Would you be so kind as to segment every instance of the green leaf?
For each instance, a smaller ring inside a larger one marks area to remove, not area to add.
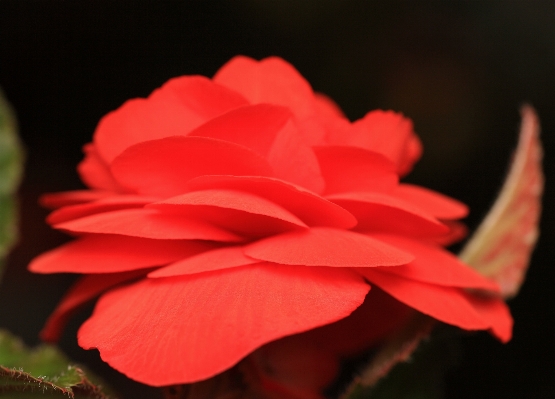
[[[44,397],[70,399],[112,399],[116,397],[106,392],[98,383],[96,378],[85,375],[85,371],[78,367],[70,365],[68,361],[54,346],[42,345],[32,350],[26,348],[20,340],[7,332],[0,329],[0,395],[7,395],[11,398],[18,399],[35,399]]]
[[[0,91],[0,263],[10,249],[17,237],[17,207],[13,195],[19,184],[22,173],[23,152],[17,134],[17,130],[15,118],[12,110]],[[0,264],[0,273],[3,270]]]

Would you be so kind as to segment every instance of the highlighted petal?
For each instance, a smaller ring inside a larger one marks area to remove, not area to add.
[[[456,200],[439,193],[419,186],[408,184],[401,184],[390,194],[407,202],[411,203],[439,219],[459,219],[468,216],[468,207],[462,203]]]
[[[279,205],[293,213],[309,226],[324,226],[349,229],[357,224],[356,218],[343,208],[303,188],[282,180],[264,177],[218,176],[203,176],[190,181],[187,185],[188,190],[199,190],[216,188],[223,189],[241,190],[267,199],[274,203]]]
[[[329,194],[345,192],[362,192],[366,191],[375,192],[387,192],[394,188],[398,182],[398,177],[395,171],[395,165],[381,154],[354,147],[327,146],[329,147],[314,147],[326,185],[325,193]]]
[[[155,386],[189,383],[211,377],[229,368],[261,345],[288,335],[308,330],[346,317],[362,303],[369,287],[361,278],[348,270],[329,268],[312,268],[268,264],[247,266],[187,276],[162,279],[148,279],[109,292],[100,299],[92,316],[83,324],[78,333],[79,344],[86,349],[98,348],[103,360],[132,379]]]
[[[132,145],[142,142],[173,136],[183,136],[206,121],[237,107],[247,105],[246,100],[240,95],[201,76],[185,76],[172,79],[156,90],[146,99],[135,99],[127,101],[121,107],[102,118],[94,134],[94,143],[102,158],[109,164],[121,153]]]
[[[91,233],[116,234],[128,236],[159,239],[208,240],[228,242],[241,241],[241,237],[203,221],[175,215],[164,214],[152,209],[126,209],[89,216],[55,225],[55,228],[77,233]]]
[[[157,200],[157,198],[150,197],[129,195],[114,195],[92,202],[64,207],[51,213],[47,218],[47,222],[52,225],[79,218],[99,213],[121,209],[136,208],[141,208],[148,204]]]
[[[196,241],[155,240],[140,238],[103,234],[82,237],[43,254],[34,259],[29,266],[29,270],[38,273],[57,273],[61,272],[80,273],[110,273],[126,271],[164,265],[214,248],[213,244]]]
[[[505,342],[510,335],[510,328],[507,332],[506,327],[512,325],[512,320],[506,306],[500,298],[493,298],[483,299],[484,303],[479,303],[479,307],[475,306],[475,301],[469,299],[469,295],[462,290],[439,286],[405,279],[395,275],[370,268],[356,269],[370,281],[398,300],[423,313],[443,322],[468,330],[491,330],[499,339]],[[494,304],[489,301],[498,302]]]
[[[40,333],[40,338],[47,342],[56,342],[60,339],[62,331],[70,318],[75,313],[84,305],[95,298],[108,289],[124,282],[132,280],[145,274],[145,270],[118,273],[98,274],[84,276],[75,283],[65,295],[49,318]]]
[[[206,251],[194,256],[181,260],[162,268],[156,270],[150,273],[148,277],[154,278],[192,274],[229,268],[249,265],[251,264],[260,263],[260,261],[249,257],[244,254],[244,248],[240,246],[230,246]]]
[[[214,139],[201,137],[181,137],[175,136],[136,144],[129,148],[114,160],[111,166],[115,179],[125,186],[141,194],[167,197],[183,194],[187,181],[193,178],[204,175],[269,176],[273,175],[271,168],[263,158],[247,148],[232,143]]]
[[[267,235],[274,234],[294,229],[308,227],[294,215],[278,205],[261,197],[240,191],[232,190],[213,189],[211,190],[195,191],[150,205],[148,208],[157,209],[164,212],[176,213],[203,220],[231,231],[253,236]]]
[[[281,264],[315,266],[348,267],[359,267],[392,266],[405,264],[415,259],[412,255],[366,235],[354,232],[325,228],[313,228],[308,230],[281,234],[258,241],[245,247],[245,255],[257,259]]]
[[[498,292],[499,288],[496,283],[485,278],[459,260],[455,255],[440,247],[403,237],[390,235],[375,235],[375,237],[388,244],[412,254],[416,257],[413,261],[407,264],[395,267],[378,268],[381,272],[394,274],[406,279],[410,279],[428,283],[451,287],[472,288]]]
[[[380,193],[360,193],[350,193],[332,194],[326,198],[343,207],[352,213],[358,220],[357,230],[400,233],[418,237],[429,235],[434,236],[445,235],[449,232],[449,228],[431,215],[410,203],[392,196]]]

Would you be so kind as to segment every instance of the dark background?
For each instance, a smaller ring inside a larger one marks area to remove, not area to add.
[[[35,205],[39,193],[81,188],[74,168],[82,156],[80,147],[89,140],[99,118],[129,98],[147,95],[170,77],[185,74],[211,75],[235,53],[259,58],[276,54],[292,62],[314,87],[335,99],[352,120],[375,108],[395,109],[412,118],[425,146],[425,154],[409,179],[461,199],[472,208],[468,226],[475,227],[490,205],[499,189],[516,141],[520,105],[527,101],[536,107],[542,122],[547,182],[541,237],[527,280],[518,297],[510,302],[516,323],[512,342],[503,346],[484,333],[465,337],[459,366],[448,374],[446,398],[555,398],[555,272],[553,242],[555,238],[553,171],[555,140],[555,2],[513,1],[388,1],[227,1],[136,2],[112,1],[0,1],[0,85],[16,110],[27,154],[26,175],[20,191],[22,240],[12,255],[0,291],[0,327],[6,327],[32,344],[37,343],[37,332],[71,280],[71,276],[35,276],[24,271],[29,259],[65,240],[62,235],[51,231],[43,222],[46,212]],[[118,379],[117,374],[95,362],[92,367],[134,398],[155,398],[150,390]],[[73,359],[83,362],[95,361],[97,354],[78,349],[75,343],[76,320],[66,334],[63,346]]]

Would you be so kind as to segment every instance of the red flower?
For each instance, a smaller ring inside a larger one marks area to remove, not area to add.
[[[505,304],[494,296],[474,296],[469,289],[497,291],[497,286],[470,269],[440,246],[461,237],[461,226],[453,221],[465,216],[468,210],[461,203],[421,187],[399,183],[399,177],[408,172],[422,151],[409,119],[390,111],[373,111],[351,124],[331,101],[315,92],[291,65],[276,57],[258,61],[238,56],[221,68],[212,80],[197,75],[172,79],[145,99],[132,99],[101,120],[77,170],[90,190],[48,195],[43,203],[56,209],[47,220],[53,227],[78,236],[74,241],[35,258],[29,269],[41,273],[67,272],[84,274],[53,313],[41,335],[47,340],[56,340],[67,317],[82,304],[101,295],[93,313],[77,333],[82,348],[97,348],[105,361],[134,380],[157,386],[199,381],[223,372],[263,345],[294,334],[310,334],[314,345],[326,346],[328,355],[345,356],[372,344],[401,324],[410,308],[466,330],[488,330],[502,341],[510,340],[512,320]],[[330,339],[352,328],[349,340]]]

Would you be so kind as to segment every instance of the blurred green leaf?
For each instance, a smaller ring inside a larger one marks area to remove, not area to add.
[[[100,386],[95,378],[88,375],[80,368],[70,365],[67,359],[54,346],[42,345],[32,350],[25,347],[21,340],[0,329],[0,395],[7,395],[11,398],[18,399],[33,399],[46,397],[53,398],[76,399],[110,399],[115,397]]]
[[[22,173],[23,152],[17,134],[17,127],[13,111],[0,90],[0,263],[3,259],[17,238],[17,207],[13,195],[19,184]],[[0,274],[2,270],[2,266],[0,264]]]

